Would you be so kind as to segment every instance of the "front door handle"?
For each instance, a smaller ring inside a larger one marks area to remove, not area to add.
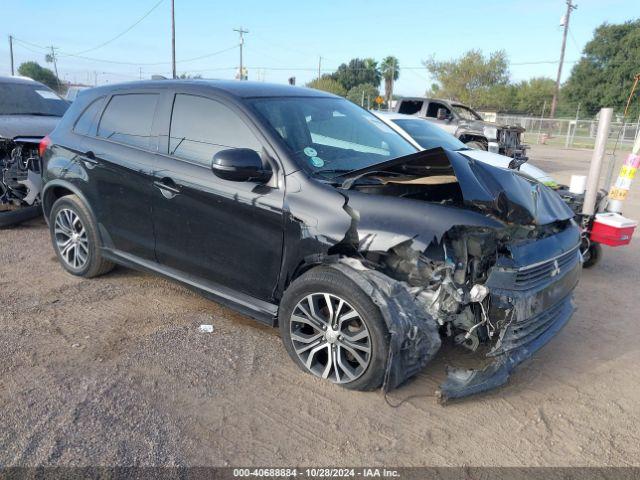
[[[164,197],[168,199],[172,199],[182,191],[180,189],[173,180],[167,177],[162,179],[163,180],[153,182],[154,186],[159,189]]]

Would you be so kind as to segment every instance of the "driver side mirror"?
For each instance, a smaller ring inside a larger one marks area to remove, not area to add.
[[[446,108],[439,108],[437,111],[437,120],[442,120],[440,121],[447,120],[450,118]]]
[[[225,180],[241,182],[250,182],[265,183],[272,177],[272,170],[267,166],[265,167],[259,154],[254,150],[242,148],[218,151],[213,157],[212,170],[216,176]]]

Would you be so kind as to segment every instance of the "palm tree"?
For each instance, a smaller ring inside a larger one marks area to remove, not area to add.
[[[393,84],[399,77],[400,70],[399,67],[399,62],[397,58],[393,56],[388,56],[383,59],[380,65],[380,69],[385,85],[385,96],[388,107],[390,106],[393,93]]]

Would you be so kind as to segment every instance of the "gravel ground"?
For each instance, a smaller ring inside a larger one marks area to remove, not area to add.
[[[92,281],[65,274],[55,259],[44,222],[38,220],[0,233],[0,466],[84,465],[248,465],[541,466],[640,466],[640,324],[633,297],[640,280],[640,240],[626,248],[606,249],[602,264],[585,272],[575,295],[578,309],[569,325],[534,358],[518,369],[507,387],[441,407],[431,395],[444,376],[446,362],[460,360],[461,353],[447,349],[414,380],[390,394],[390,402],[408,401],[392,409],[379,392],[351,392],[303,374],[290,362],[276,332],[166,280],[122,268]],[[566,182],[570,173],[587,172],[590,151],[536,147],[531,161]],[[625,214],[640,219],[640,197],[637,184]],[[214,333],[199,333],[199,324],[213,323]]]

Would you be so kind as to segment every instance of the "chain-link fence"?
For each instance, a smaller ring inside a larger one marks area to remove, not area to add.
[[[498,114],[496,120],[498,124],[519,125],[526,129],[524,141],[530,144],[546,144],[571,148],[594,148],[598,120],[553,119]],[[608,147],[612,147],[617,142],[618,149],[630,149],[640,129],[640,118],[636,122],[611,122]]]

